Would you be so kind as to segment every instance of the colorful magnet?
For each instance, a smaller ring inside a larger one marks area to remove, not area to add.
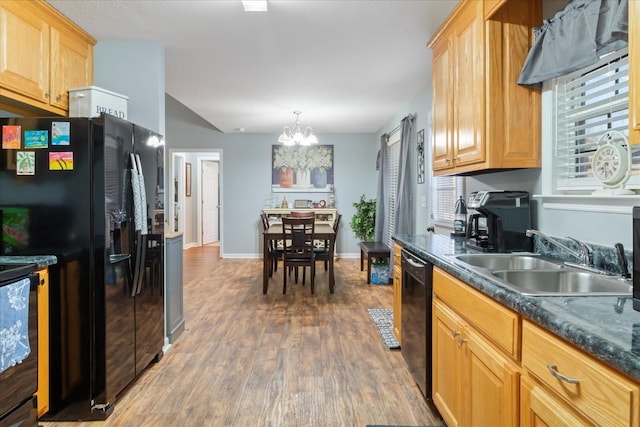
[[[48,130],[33,130],[31,131],[24,131],[24,149],[48,148]]]
[[[51,145],[54,146],[66,145],[70,145],[70,122],[53,122],[51,132]]]
[[[21,126],[13,125],[6,125],[2,127],[2,149],[21,149]]]
[[[73,170],[73,152],[49,152],[49,170]]]
[[[35,175],[35,152],[29,151],[18,151],[16,154],[16,175]]]

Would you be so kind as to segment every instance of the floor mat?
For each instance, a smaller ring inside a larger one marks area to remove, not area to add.
[[[400,345],[397,340],[393,332],[393,309],[377,308],[373,309],[368,309],[369,314],[377,326],[385,343],[389,349],[400,349]]]

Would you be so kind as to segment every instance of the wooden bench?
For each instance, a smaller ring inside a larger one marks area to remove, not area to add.
[[[379,242],[367,241],[369,242],[360,242],[360,263],[361,271],[365,270],[364,269],[364,259],[366,253],[367,263],[367,284],[370,284],[371,276],[371,266],[372,258],[385,258],[388,262],[390,258],[390,249],[385,243]]]

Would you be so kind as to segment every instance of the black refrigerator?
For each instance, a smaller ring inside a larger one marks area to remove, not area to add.
[[[111,412],[119,394],[153,361],[161,358],[164,338],[164,226],[154,223],[154,213],[163,208],[163,181],[164,149],[161,136],[129,122],[104,114],[98,118],[1,118],[2,146],[0,150],[0,216],[2,223],[1,255],[56,255],[58,264],[50,266],[49,411],[43,418],[54,420],[80,420],[105,419]]]

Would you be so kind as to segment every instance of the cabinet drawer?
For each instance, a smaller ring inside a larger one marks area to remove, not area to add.
[[[637,426],[639,422],[640,402],[640,385],[630,380],[562,340],[530,322],[526,320],[523,324],[523,339],[522,365],[543,383],[549,387],[598,425],[625,426]],[[550,370],[550,365],[555,365],[557,373],[578,381],[580,383],[571,383],[555,377]]]
[[[434,271],[434,293],[449,306],[455,310],[488,338],[497,346],[515,359],[519,359],[520,338],[519,331],[519,315],[472,288],[468,285],[436,267]]]

